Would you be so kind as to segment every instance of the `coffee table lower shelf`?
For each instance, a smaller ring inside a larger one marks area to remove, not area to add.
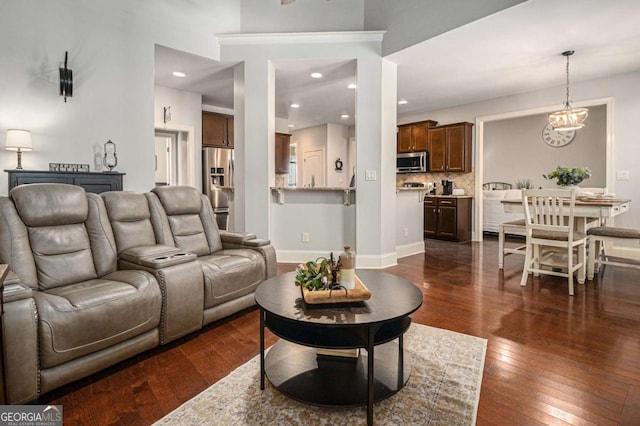
[[[367,369],[368,355],[365,349],[361,349],[359,358],[346,358],[331,356],[317,355],[315,348],[300,345],[281,339],[265,354],[265,373],[272,385],[287,397],[313,405],[336,407],[350,407],[367,405]],[[399,351],[398,339],[376,346],[374,352],[375,369],[374,374],[374,401],[377,402],[387,398],[398,392],[408,381],[410,374],[410,363],[407,359],[407,351]]]

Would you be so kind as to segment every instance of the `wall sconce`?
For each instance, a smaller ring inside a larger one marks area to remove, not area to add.
[[[104,144],[104,149],[105,153],[103,159],[103,164],[109,169],[110,173],[117,165],[116,145],[110,140]]]
[[[59,90],[60,96],[63,96],[66,103],[68,97],[72,97],[73,93],[73,79],[72,70],[67,67],[68,56],[68,52],[66,50],[65,53],[64,67],[59,67]]]
[[[163,108],[163,119],[165,124],[171,121],[171,115],[170,106]]]
[[[30,131],[26,130],[14,129],[8,129],[7,132],[5,144],[5,150],[17,151],[17,165],[16,169],[22,169],[21,158],[22,151],[32,151],[32,142],[31,135]]]

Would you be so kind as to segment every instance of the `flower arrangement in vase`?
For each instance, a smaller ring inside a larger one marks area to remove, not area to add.
[[[543,177],[548,180],[557,179],[557,185],[562,186],[575,186],[582,182],[582,181],[591,177],[591,170],[585,167],[577,168],[557,166],[557,168],[551,172],[546,175],[543,174]]]
[[[337,275],[340,268],[340,258],[336,261],[331,253],[329,259],[323,257],[299,265],[296,269],[295,285],[302,287],[310,291],[332,290],[343,287],[337,281]]]

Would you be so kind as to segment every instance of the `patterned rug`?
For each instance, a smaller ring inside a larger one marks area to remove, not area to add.
[[[480,338],[413,323],[407,333],[405,339],[405,350],[409,353],[412,367],[410,379],[404,388],[396,394],[374,405],[374,423],[380,425],[474,425],[476,419],[487,341]],[[302,425],[366,425],[366,407],[336,409],[315,407],[292,400],[281,394],[267,382],[264,392],[259,389],[259,357],[258,355],[204,391],[158,421],[155,425]]]

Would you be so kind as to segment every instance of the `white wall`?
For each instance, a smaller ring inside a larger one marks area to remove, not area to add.
[[[348,136],[348,126],[337,124],[327,123],[327,157],[326,164],[327,186],[332,187],[348,187],[350,176]],[[336,170],[335,163],[338,158],[343,162],[343,166],[342,170]]]
[[[298,32],[353,31],[363,30],[364,20],[364,0],[337,0],[333,1],[305,0],[297,0],[292,4],[283,6],[279,0],[266,1],[262,0],[241,0],[241,32],[245,33]]]
[[[295,143],[297,147],[297,152],[298,175],[302,180],[304,163],[303,160],[304,152],[313,150],[324,149],[325,153],[325,181],[323,186],[330,187],[348,187],[351,176],[349,161],[349,154],[348,137],[349,127],[341,124],[326,123],[321,125],[311,127],[294,131],[292,133],[291,143]],[[335,170],[335,159],[340,158],[343,162],[343,167],[342,171]]]
[[[325,158],[328,158],[327,151],[327,125],[324,124],[307,128],[292,132],[291,142],[296,144],[296,158],[298,182],[298,186],[302,186],[303,178],[304,158],[304,154],[309,151],[324,150]],[[316,182],[316,186],[327,186],[327,174],[325,168],[325,177],[324,182]]]
[[[165,130],[193,128],[193,146],[185,147],[183,141],[179,141],[179,145],[183,148],[178,155],[184,151],[187,155],[180,159],[178,166],[181,172],[186,172],[191,175],[194,186],[202,191],[202,159],[201,154],[202,142],[202,96],[195,93],[177,90],[160,86],[154,86],[154,120],[157,129]],[[164,107],[171,106],[171,119],[169,123],[163,123]],[[182,179],[179,184],[187,184]]]
[[[616,221],[617,226],[640,228],[640,172],[637,167],[637,160],[640,156],[640,146],[637,135],[637,122],[640,115],[640,71],[606,78],[571,84],[572,97],[576,103],[610,97],[614,98],[613,109],[613,172],[623,170],[630,171],[630,179],[626,181],[614,181],[609,190],[615,192],[618,197],[632,199],[631,211],[620,216]],[[564,92],[564,86],[549,89],[490,100],[441,110],[403,115],[398,121],[403,123],[422,120],[428,118],[442,122],[475,121],[476,117],[481,117],[538,108],[556,109],[561,106],[558,102]],[[475,134],[474,136],[474,162],[479,161],[475,150]]]
[[[273,238],[275,234],[272,216],[282,213],[273,203],[268,187],[274,183],[274,146],[275,119],[273,89],[275,80],[269,70],[273,61],[316,58],[353,59],[357,60],[357,80],[356,123],[358,173],[356,177],[356,235],[359,266],[379,267],[395,264],[395,146],[381,143],[395,138],[396,118],[396,67],[380,56],[381,34],[312,34],[256,36],[219,36],[221,47],[221,59],[227,61],[244,61],[244,82],[246,95],[244,99],[244,149],[253,154],[244,158],[242,177],[248,196],[237,198],[245,200],[245,228],[264,237]],[[375,173],[375,180],[365,180],[365,170]],[[323,227],[332,226],[330,222],[322,220]],[[289,248],[275,246],[279,252]],[[298,220],[297,216],[290,215],[291,221]]]
[[[220,55],[213,37],[214,33],[239,31],[240,8],[235,0],[175,2],[171,1],[135,2],[135,8],[129,0],[104,0],[85,2],[70,0],[3,0],[0,21],[0,56],[3,60],[0,69],[0,141],[4,141],[6,128],[24,128],[32,131],[34,151],[23,154],[23,165],[26,169],[47,170],[49,162],[88,163],[94,168],[94,148],[102,152],[102,146],[109,138],[117,145],[118,163],[116,170],[126,173],[123,189],[145,191],[154,185],[154,47],[156,43],[214,59]],[[58,94],[58,68],[64,59],[65,50],[69,52],[68,66],[73,70],[75,92],[66,104]],[[15,168],[15,155],[9,155],[3,150],[0,160],[1,169]],[[0,194],[7,194],[7,175],[2,172],[0,179]]]
[[[366,0],[364,10],[364,16],[365,30],[377,30],[384,29],[388,31],[383,43],[383,55],[387,55],[451,30],[524,1],[525,0],[484,0],[480,1],[458,0],[439,1],[409,0],[394,1],[384,0]]]
[[[606,106],[590,107],[587,125],[582,129],[576,131],[576,136],[572,142],[562,147],[550,147],[542,140],[542,130],[548,122],[548,114],[541,114],[488,122],[484,124],[484,142],[483,147],[484,169],[484,182],[506,182],[515,185],[518,180],[530,179],[534,187],[556,187],[556,180],[545,180],[542,175],[554,170],[557,166],[574,167],[588,167],[592,172],[592,176],[579,185],[585,187],[606,187]]]

